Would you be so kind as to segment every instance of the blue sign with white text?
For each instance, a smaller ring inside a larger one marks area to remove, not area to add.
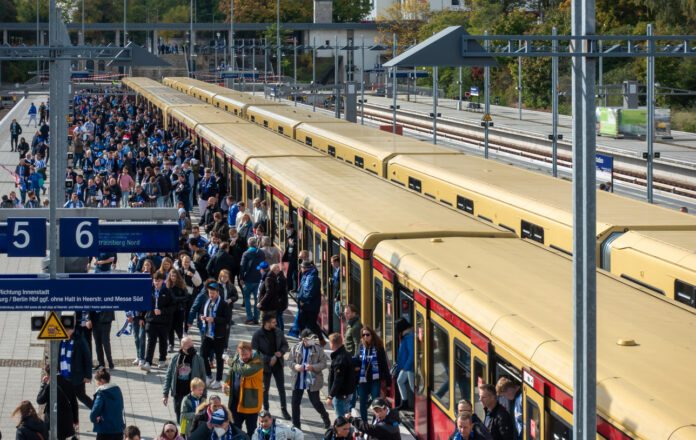
[[[479,88],[477,87],[472,86],[471,88],[470,86],[470,95],[473,96],[479,96]]]
[[[96,256],[99,252],[99,225],[98,218],[61,218],[60,223],[59,244],[61,256],[82,257]]]
[[[613,172],[613,157],[605,155],[600,154],[596,154],[596,168],[601,171],[611,173]]]
[[[99,252],[177,252],[179,249],[179,228],[177,223],[168,222],[161,224],[115,223],[103,223],[99,224]]]
[[[152,306],[151,286],[152,282],[149,277],[142,277],[132,276],[127,278],[93,275],[89,278],[61,278],[55,279],[37,278],[31,275],[26,275],[26,279],[15,276],[11,277],[0,276],[0,311],[41,311],[52,310],[56,311],[91,310],[119,310],[130,311],[150,310]]]
[[[41,257],[45,256],[46,250],[46,220],[42,218],[8,218],[6,234],[6,239],[7,253],[9,257]]]

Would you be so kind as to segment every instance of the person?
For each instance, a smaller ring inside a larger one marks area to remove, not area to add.
[[[70,199],[65,203],[63,207],[66,208],[83,208],[84,206],[83,202],[79,199],[79,196],[77,192],[73,192]]]
[[[88,408],[91,409],[93,405],[93,400],[86,394],[85,385],[91,382],[92,362],[92,356],[90,351],[90,347],[81,332],[76,332],[75,329],[67,328],[66,332],[69,337],[68,340],[61,341],[60,354],[60,374],[70,381],[77,398]]]
[[[174,303],[171,292],[164,285],[165,275],[160,272],[156,272],[153,276],[152,301],[152,310],[140,313],[144,316],[147,336],[147,345],[145,362],[141,367],[142,370],[150,372],[154,355],[155,345],[159,343],[159,368],[163,368],[166,364],[167,348],[167,340],[174,307]]]
[[[318,271],[312,262],[306,260],[301,263],[302,276],[297,294],[298,306],[297,328],[301,331],[308,327],[318,338],[321,345],[326,345],[322,335],[322,331],[318,323],[318,316],[321,303],[321,283],[318,276]]]
[[[128,425],[130,426],[127,426],[124,432],[124,440],[141,440],[141,435],[140,431],[138,427],[133,425]]]
[[[463,399],[458,402],[457,410],[457,414],[466,413],[470,414],[473,428],[472,428],[475,432],[486,440],[492,440],[491,434],[484,424],[477,415],[473,412],[473,408],[470,402],[465,399]]]
[[[219,395],[210,395],[207,402],[203,401],[199,405],[195,410],[192,424],[190,428],[192,432],[196,431],[201,424],[205,425],[209,423],[213,413],[219,409],[225,408]]]
[[[229,360],[229,377],[230,383],[224,388],[230,391],[229,398],[229,407],[232,413],[235,426],[240,429],[244,423],[248,436],[252,435],[256,428],[257,416],[262,406],[263,384],[263,362],[259,353],[253,350],[249,342],[244,341],[239,343],[235,357]]]
[[[515,426],[518,440],[522,440],[524,424],[522,410],[522,395],[520,383],[506,376],[501,376],[496,384],[496,391],[499,403],[504,406],[512,418],[513,425]]]
[[[154,440],[184,440],[184,438],[179,432],[176,425],[173,421],[167,421],[164,425],[159,436]]]
[[[304,438],[302,431],[294,427],[287,426],[281,423],[277,422],[268,410],[260,410],[258,417],[258,427],[250,440],[303,440]]]
[[[36,129],[38,125],[36,115],[37,117],[37,110],[33,102],[32,102],[28,111],[29,119],[28,126],[27,124],[28,128],[33,120]]]
[[[340,270],[340,257],[337,255],[333,255],[330,260],[331,262],[331,276],[329,279],[329,291],[330,295],[329,297],[333,302],[333,311],[337,319],[340,319],[341,315],[341,302],[340,291],[341,287]]]
[[[497,400],[495,387],[491,384],[481,384],[479,387],[479,398],[481,403],[484,407],[486,416],[484,420],[485,425],[494,440],[516,440],[517,434],[510,415],[504,407]]]
[[[290,220],[285,223],[285,247],[282,259],[283,262],[288,264],[287,269],[287,282],[289,291],[295,291],[297,287],[298,277],[297,279],[298,263],[298,258],[297,239],[295,229],[293,224]]]
[[[48,430],[43,422],[39,417],[34,407],[30,401],[26,400],[20,403],[12,413],[12,417],[18,417],[16,436],[16,440],[44,440],[48,439]]]
[[[231,417],[227,409],[222,406],[210,414],[209,422],[205,423],[200,423],[187,439],[189,440],[232,440],[234,437],[230,421]]]
[[[22,132],[21,123],[20,125],[15,118],[10,125],[11,143],[11,153],[17,150],[19,136]]]
[[[184,327],[184,323],[186,319],[186,306],[189,298],[187,292],[186,284],[183,277],[179,271],[175,269],[168,272],[166,283],[166,287],[170,290],[174,304],[174,309],[172,315],[172,319],[169,334],[169,352],[174,353],[174,342],[175,334],[182,342]],[[175,267],[169,258],[164,258],[161,268],[168,264],[171,268]]]
[[[93,311],[88,313],[87,327],[91,329],[95,344],[96,354],[98,362],[96,369],[106,366],[104,356],[108,362],[109,369],[113,369],[114,365],[112,357],[110,340],[112,323],[115,319],[115,313],[112,311],[103,311],[95,312]]]
[[[194,347],[193,341],[190,337],[186,337],[181,340],[181,350],[173,356],[169,364],[166,375],[163,388],[163,404],[167,406],[170,393],[174,398],[174,405],[177,423],[181,421],[181,412],[182,402],[187,394],[192,391],[192,381],[197,378],[205,381],[206,373],[203,358],[197,353]]]
[[[58,393],[57,406],[58,420],[57,424],[59,440],[64,440],[71,437],[75,434],[75,428],[79,422],[78,408],[77,399],[72,386],[66,377],[60,374],[56,375]],[[49,374],[50,370],[49,365],[44,371],[44,375],[41,382],[41,386],[36,400],[38,405],[44,405],[44,421],[46,425],[46,429],[50,431],[50,386],[49,382],[50,378]]]
[[[273,316],[278,320],[279,315],[282,320],[282,313],[287,307],[288,298],[287,287],[285,279],[283,275],[279,264],[273,264],[268,272],[264,276],[259,288],[257,307],[261,312],[262,318],[267,315]],[[265,271],[269,269],[268,262],[262,262],[258,268]]]
[[[404,316],[396,320],[395,327],[397,334],[401,337],[399,347],[395,371],[395,375],[401,399],[401,404],[396,408],[401,411],[413,408],[415,384],[414,380],[415,354],[415,342],[413,334],[413,329],[410,323]]]
[[[319,396],[319,392],[323,386],[323,371],[326,367],[326,357],[321,347],[317,345],[316,335],[310,329],[304,329],[300,334],[300,341],[292,348],[288,359],[292,374],[292,423],[296,428],[301,429],[300,414],[300,406],[303,395],[306,389],[311,404],[320,415],[323,421],[325,430],[331,426],[329,416]]]
[[[392,409],[390,411],[388,402],[380,397],[373,400],[371,407],[375,415],[373,423],[369,423],[363,418],[352,418],[347,413],[346,417],[350,420],[352,425],[360,432],[366,435],[368,440],[397,440],[401,438],[399,430],[399,421],[398,410]]]
[[[229,242],[221,242],[217,251],[208,262],[206,269],[208,275],[212,278],[217,278],[222,270],[230,270],[234,263],[234,257],[229,252]]]
[[[199,213],[204,213],[210,201],[209,199],[214,197],[217,193],[217,183],[214,177],[211,176],[211,172],[210,168],[204,168],[204,175],[198,183],[198,193],[199,197],[198,201],[199,209]]]
[[[490,435],[487,436],[483,433],[475,428],[474,422],[472,420],[472,412],[463,411],[458,413],[456,420],[456,430],[450,435],[449,440],[465,440],[469,439],[476,440],[490,440]]]
[[[91,262],[94,266],[94,273],[109,273],[111,270],[111,266],[117,256],[113,253],[105,252],[100,252],[97,257],[93,257]]]
[[[97,370],[94,376],[95,381],[98,386],[95,395],[94,404],[90,413],[90,419],[93,424],[93,433],[95,431],[97,440],[121,440],[125,425],[123,414],[124,414],[124,405],[123,396],[119,387],[110,383],[110,374],[108,370],[102,367]]]
[[[680,206],[680,212],[683,213],[687,213],[689,212],[687,207],[686,206],[682,206],[681,208]]]
[[[210,232],[214,232],[222,242],[229,242],[229,227],[223,217],[221,212],[218,211],[213,214],[214,223],[212,225]]]
[[[372,328],[368,326],[364,326],[361,332],[362,340],[359,350],[360,372],[358,382],[358,395],[360,403],[360,412],[362,420],[367,420],[368,401],[371,396],[372,400],[379,398],[382,383],[386,381],[385,385],[388,387],[392,380],[388,380],[389,376],[389,368],[385,350],[381,339]]]
[[[227,303],[229,310],[229,315],[230,319],[226,327],[226,335],[224,339],[225,346],[224,349],[227,352],[229,341],[229,335],[231,330],[231,326],[235,324],[232,318],[233,312],[234,302],[236,302],[238,298],[237,290],[230,280],[230,272],[226,269],[219,271],[217,283],[220,288],[220,294],[223,300]]]
[[[338,333],[329,334],[329,342],[332,352],[330,356],[331,364],[329,369],[327,406],[333,406],[336,418],[350,412],[350,404],[352,395],[356,390],[356,385],[354,377],[352,356],[347,351],[344,345],[342,336]]]
[[[358,308],[352,304],[345,305],[344,313],[346,321],[345,338],[346,351],[353,356],[357,356],[359,354],[359,350],[361,338],[361,332],[363,327],[358,312]]]
[[[206,202],[207,206],[204,211],[201,211],[198,226],[203,228],[206,233],[210,233],[215,222],[214,215],[218,210],[216,207],[216,201],[215,197],[209,197]]]
[[[274,315],[263,315],[262,320],[263,326],[253,334],[251,344],[253,349],[262,354],[264,359],[263,390],[263,409],[269,410],[269,388],[272,375],[277,385],[281,409],[284,418],[290,419],[291,417],[287,410],[287,406],[283,365],[284,354],[288,352],[289,348],[287,340],[281,330],[277,328],[277,321]]]
[[[215,380],[212,377],[210,362],[205,362],[205,368],[209,383],[210,389],[218,389],[222,386],[220,382],[223,378],[224,366],[223,355],[225,348],[225,339],[230,318],[230,312],[227,303],[221,298],[219,293],[220,289],[216,282],[207,284],[208,299],[203,306],[200,318],[202,325],[202,331],[203,339],[201,352],[202,358],[208,360],[211,353],[215,354],[217,369]]]
[[[274,245],[270,236],[264,236],[261,240],[261,248],[264,252],[266,259],[266,261],[269,265],[278,264],[281,262],[282,256],[281,251]]]
[[[197,409],[204,400],[205,385],[205,381],[197,376],[190,380],[190,393],[185,396],[182,400],[179,409],[179,419],[182,433],[188,438],[188,437],[192,431],[194,417]]]
[[[256,294],[261,280],[261,275],[257,269],[261,263],[265,261],[265,255],[263,251],[257,248],[258,242],[255,237],[248,238],[248,248],[244,253],[241,260],[239,277],[242,288],[243,298],[247,317],[246,324],[258,324],[259,315],[259,311],[256,306],[257,300]],[[252,298],[254,301],[253,312],[251,302]]]
[[[334,421],[333,426],[328,430],[327,430],[321,440],[339,440],[343,439],[350,440],[357,440],[358,438],[357,434],[354,431],[348,419],[347,419],[342,415],[337,417]]]

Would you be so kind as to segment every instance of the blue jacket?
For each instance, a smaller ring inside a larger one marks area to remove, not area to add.
[[[90,419],[94,425],[93,432],[100,434],[119,434],[123,432],[125,428],[124,415],[124,403],[122,394],[119,387],[111,383],[107,383],[97,388],[93,406],[90,415]],[[100,417],[99,423],[96,419]]]
[[[265,261],[265,253],[260,249],[252,247],[242,254],[239,277],[245,283],[259,283],[261,280],[261,276],[260,272],[257,268],[260,263]]]
[[[196,321],[199,329],[203,327],[199,319],[200,314],[201,310],[208,298],[207,290],[204,288],[196,297],[192,305],[188,317],[187,322],[190,326],[194,321]]]
[[[232,205],[234,206],[229,207],[228,216],[228,224],[231,228],[232,227],[236,226],[236,218],[239,211],[239,208],[237,204]]]
[[[414,336],[412,332],[408,332],[402,339],[399,348],[397,360],[399,371],[403,370],[414,372]]]
[[[314,267],[302,275],[297,295],[297,300],[302,303],[301,310],[309,312],[318,312],[321,304],[321,288],[319,279],[317,269]]]

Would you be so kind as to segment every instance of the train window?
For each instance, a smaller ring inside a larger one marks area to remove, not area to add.
[[[356,167],[363,168],[364,166],[364,159],[361,157],[356,155],[355,157],[355,161],[354,163]]]
[[[523,220],[521,222],[521,238],[529,238],[540,243],[544,244],[544,231],[543,227],[534,224]]]
[[[360,265],[357,261],[351,260],[350,263],[350,288],[349,286],[350,303],[357,305],[361,304],[360,303],[361,295],[361,269]]]
[[[374,294],[375,302],[374,300],[373,321],[373,325],[376,333],[384,340],[383,327],[383,311],[384,305],[383,290],[383,286],[382,281],[378,278],[374,278]],[[388,350],[385,343],[385,349],[388,353]]]
[[[236,109],[234,109],[234,115],[237,116],[238,114],[238,110]]]
[[[278,133],[280,134],[284,134],[284,128],[282,126],[278,126]]]
[[[305,139],[305,144],[309,146],[312,146],[312,142],[313,142],[311,137],[306,136]]]
[[[408,180],[408,185],[409,189],[416,191],[421,192],[421,180],[413,178],[414,177],[409,177]]]
[[[469,348],[459,341],[455,339],[454,350],[455,357],[454,370],[455,368],[454,375],[455,384],[454,391],[454,401],[458,402],[463,399],[471,401],[471,357]]]
[[[243,183],[242,174],[235,170],[234,173],[234,188],[233,192],[236,201],[241,201],[242,199],[242,195]]]
[[[399,289],[399,300],[400,306],[399,317],[404,317],[408,322],[413,323],[413,296],[407,291],[403,289]]]
[[[326,277],[323,277],[323,262],[321,244],[321,238],[318,232],[315,232],[314,241],[314,262],[316,269],[317,267],[318,276],[320,280],[320,286],[321,284],[321,279]]]
[[[474,363],[474,396],[473,401],[474,407],[474,411],[477,416],[483,420],[485,417],[485,412],[483,406],[480,401],[479,386],[487,382],[486,377],[486,368],[485,363],[478,358],[475,358]]]
[[[280,231],[282,228],[280,223],[282,210],[279,205],[276,199],[273,197],[271,204],[271,212],[273,229],[272,234],[274,241],[276,245],[280,245]]]
[[[347,293],[346,270],[347,263],[346,260],[346,255],[342,252],[340,256],[341,276],[341,291],[340,295],[342,303],[346,305],[351,303],[348,300]],[[360,308],[360,304],[354,304],[359,308]]]
[[[416,362],[415,381],[415,391],[418,396],[423,396],[425,388],[424,384],[425,376],[425,364],[424,347],[425,343],[424,334],[424,319],[422,313],[416,313],[416,336],[415,334],[416,343],[415,364]]]
[[[555,414],[551,412],[547,412],[547,423],[548,421],[546,440],[571,440],[572,434],[570,426],[562,419]]]
[[[457,208],[471,214],[474,214],[474,201],[465,197],[457,195]]]
[[[266,120],[263,121],[263,126],[267,128],[268,126],[268,121]]]
[[[251,180],[247,180],[247,190],[246,188],[247,194],[247,200],[248,198],[246,205],[249,206],[253,206],[252,201],[254,196],[253,195],[254,189],[253,184]]]
[[[334,157],[336,156],[335,146],[328,145],[328,154]]]
[[[526,400],[526,429],[529,434],[528,437],[529,439],[540,440],[540,431],[544,429],[540,424],[540,411],[538,405],[528,398]]]
[[[384,297],[385,311],[384,315],[385,319],[384,325],[385,327],[383,342],[384,340],[386,354],[390,365],[393,363],[393,355],[394,338],[393,325],[394,321],[392,305],[393,297],[393,292],[388,288],[384,288]]]
[[[302,248],[308,250],[310,253],[310,260],[312,260],[313,261],[311,253],[313,252],[313,231],[309,222],[305,222],[305,232],[304,234],[306,242],[304,244]]]
[[[443,405],[447,410],[449,407],[449,393],[450,389],[449,376],[449,360],[450,356],[449,349],[449,335],[443,328],[431,321],[430,323],[431,341],[431,352],[429,369],[430,373],[430,385],[429,390]]]
[[[682,303],[686,304],[692,307],[696,307],[696,286],[690,284],[679,280],[675,280],[675,300]]]

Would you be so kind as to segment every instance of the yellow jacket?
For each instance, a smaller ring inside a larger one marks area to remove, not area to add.
[[[261,410],[262,406],[263,380],[263,362],[261,356],[258,352],[254,351],[252,355],[252,359],[247,363],[243,363],[240,359],[238,354],[229,360],[228,364],[230,368],[229,373],[228,385],[233,389],[235,373],[241,376],[240,394],[238,403],[233,401],[233,391],[230,391],[229,408],[236,406],[238,412],[244,414],[256,414]]]

